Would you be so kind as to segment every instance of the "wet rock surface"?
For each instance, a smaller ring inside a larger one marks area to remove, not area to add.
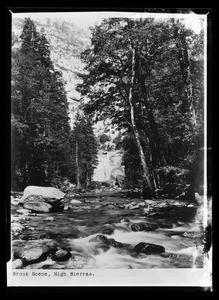
[[[69,251],[62,249],[57,250],[53,255],[52,258],[54,261],[66,261],[71,257],[71,253]]]
[[[159,254],[165,252],[165,248],[162,246],[148,243],[142,242],[138,244],[134,247],[133,252],[133,253],[137,253],[137,254],[141,253],[148,254]]]
[[[32,201],[31,195],[27,196],[23,204],[20,200],[23,194],[12,194],[11,208],[12,214],[12,232],[13,268],[45,268],[52,269],[79,268],[152,268],[191,267],[195,264],[197,268],[203,265],[202,255],[197,251],[196,259],[192,258],[197,250],[197,238],[202,237],[203,230],[195,221],[197,206],[177,200],[156,200],[128,199],[122,192],[113,194],[103,194],[87,196],[77,195],[68,195],[63,199],[46,199],[42,196],[37,195],[35,203],[41,203],[42,197],[45,204],[62,203],[62,210],[45,212],[36,211],[25,208],[24,204]],[[170,259],[170,252],[178,255],[176,259]],[[69,207],[65,211],[64,207]]]
[[[133,224],[131,225],[131,229],[134,231],[150,231],[158,229],[158,225],[149,223],[139,223],[137,224]]]
[[[48,256],[51,249],[46,243],[41,243],[37,241],[29,241],[26,243],[18,243],[16,246],[14,245],[16,248],[14,252],[14,256],[16,259],[20,259],[26,264],[30,263],[34,263],[39,262],[45,260]]]
[[[58,198],[58,200],[55,198],[43,197],[40,195],[28,195],[30,196],[26,196],[22,201],[24,209],[27,209],[35,212],[46,213],[53,211],[59,210],[63,209],[62,204]]]
[[[123,247],[123,244],[122,243],[115,240],[116,239],[110,239],[112,238],[108,239],[106,236],[102,235],[98,235],[96,236],[90,240],[89,241],[89,242],[93,242],[103,244],[110,247],[110,246],[115,247]]]
[[[33,186],[32,186],[27,186],[24,190],[23,195],[21,199],[21,202],[24,202],[27,197],[31,195],[38,196],[40,196],[44,198],[53,199],[59,200],[64,198],[65,197],[65,193],[64,193],[60,190],[56,188],[52,187]]]
[[[38,202],[31,201],[24,203],[23,207],[30,210],[34,211],[39,212],[47,213],[52,211],[52,205],[49,204],[44,202]]]

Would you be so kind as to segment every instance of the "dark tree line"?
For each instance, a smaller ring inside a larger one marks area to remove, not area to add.
[[[68,111],[68,104],[64,84],[61,73],[55,69],[50,56],[50,46],[45,35],[38,32],[33,21],[29,19],[25,19],[22,33],[19,39],[20,46],[12,50],[11,102],[11,184],[13,189],[23,189],[28,185],[56,185],[63,178],[71,179],[76,183],[75,175],[78,171],[76,166],[80,165],[80,184],[88,186],[92,176],[92,163],[96,160],[90,157],[96,153],[94,136],[91,123],[81,119],[83,139],[91,140],[93,147],[87,148],[87,152],[79,157],[78,163],[75,162],[75,146],[73,142],[74,138],[77,134],[77,126],[71,130],[69,120]],[[82,165],[86,165],[87,168],[85,172]],[[79,149],[81,148],[79,140]]]
[[[75,120],[74,127],[71,133],[70,138],[70,144],[72,151],[71,153],[72,157],[71,159],[75,166],[76,171],[69,175],[71,180],[77,184],[77,189],[81,189],[81,183],[84,183],[84,187],[87,188],[92,185],[91,183],[93,172],[98,162],[97,157],[97,152],[98,144],[93,132],[90,119],[89,118],[78,113]]]
[[[166,20],[142,19],[137,20],[112,18],[104,20],[100,25],[95,26],[92,30],[91,47],[82,53],[82,59],[86,64],[86,73],[80,75],[84,83],[78,85],[78,91],[90,100],[85,107],[85,111],[90,114],[97,120],[109,117],[118,128],[123,130],[123,145],[124,153],[123,160],[126,172],[126,186],[137,186],[144,187],[147,195],[155,196],[187,196],[195,191],[203,181],[197,170],[197,165],[200,158],[200,152],[203,147],[204,127],[203,111],[204,105],[203,78],[204,74],[203,67],[203,30],[198,35],[185,27],[179,20],[171,19]]]

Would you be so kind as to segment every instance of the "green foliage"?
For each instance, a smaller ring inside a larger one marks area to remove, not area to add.
[[[35,24],[29,19],[25,19],[23,30],[20,37],[21,43],[21,47],[12,53],[12,84],[11,88],[12,138],[12,176],[13,180],[18,182],[19,187],[23,189],[27,184],[44,185],[50,183],[55,173],[64,176],[68,173],[65,161],[67,161],[69,148],[68,143],[68,139],[70,131],[67,100],[61,73],[54,69],[50,56],[49,44],[45,36],[41,33],[37,32]]]

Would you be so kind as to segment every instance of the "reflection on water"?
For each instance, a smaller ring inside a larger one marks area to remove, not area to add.
[[[67,262],[56,262],[48,258],[46,262],[29,265],[25,268],[66,268],[70,269],[79,268],[111,269],[159,268],[198,268],[203,267],[203,255],[201,249],[202,226],[196,219],[197,212],[195,207],[180,207],[172,206],[155,208],[146,214],[142,208],[134,210],[117,208],[119,207],[112,204],[118,202],[122,204],[129,200],[122,198],[109,197],[104,199],[80,199],[81,203],[76,205],[72,205],[71,210],[55,213],[30,215],[27,224],[35,230],[25,230],[19,237],[21,240],[30,235],[34,239],[39,239],[40,236],[44,235],[45,240],[54,240],[71,250],[72,256]],[[165,252],[158,255],[147,255],[142,253],[134,256],[130,251],[134,247],[141,242],[149,243],[164,246]],[[124,247],[100,247],[100,243],[89,241],[98,234],[102,234],[108,238],[113,239],[124,244]],[[131,229],[131,223],[149,222],[158,225],[158,229],[151,231],[142,231],[136,232]],[[46,220],[47,216],[54,217],[54,221]],[[13,214],[16,216],[16,209]],[[102,204],[97,206],[97,202]]]

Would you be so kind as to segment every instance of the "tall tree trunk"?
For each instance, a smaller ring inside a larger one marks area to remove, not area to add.
[[[76,183],[77,189],[80,189],[80,179],[79,170],[78,155],[78,141],[76,141],[76,151],[75,155],[76,169]]]
[[[86,170],[86,176],[85,183],[86,187],[85,185],[86,189],[88,189],[90,181],[89,179],[89,175],[88,168]]]
[[[159,167],[160,166],[166,165],[166,161],[162,153],[161,149],[161,145],[160,138],[156,122],[155,121],[155,120],[152,108],[149,102],[148,101],[148,95],[145,83],[145,79],[142,73],[141,66],[141,61],[139,55],[138,51],[136,54],[138,62],[138,73],[139,81],[141,89],[142,94],[146,108],[151,131],[153,138],[154,143],[153,143],[155,147],[153,147],[155,152],[156,161]]]
[[[27,145],[26,144],[24,139],[23,144],[20,150],[20,166],[22,170],[22,178],[23,184],[22,188],[26,188],[26,187],[29,183],[30,177],[29,170],[29,166],[28,164],[30,160],[28,153]]]
[[[193,101],[193,89],[192,85],[191,76],[190,66],[188,50],[187,43],[184,36],[180,35],[179,31],[179,27],[175,23],[174,26],[174,38],[176,42],[176,46],[178,54],[180,68],[181,70],[183,81],[185,88],[185,93],[186,103],[184,103],[184,107],[189,111],[191,118],[191,122],[195,127],[197,123],[197,119]]]
[[[24,165],[23,174],[23,181],[24,189],[28,184],[28,168],[27,161]]]
[[[133,132],[135,137],[136,143],[138,150],[142,168],[143,172],[143,176],[145,183],[147,183],[148,186],[152,194],[154,194],[154,189],[151,181],[148,167],[146,161],[142,146],[140,142],[140,138],[137,127],[135,121],[134,113],[133,98],[133,91],[135,76],[135,68],[136,54],[136,50],[133,46],[132,51],[132,67],[131,84],[131,88],[130,86],[128,101],[129,99],[130,111],[131,121]]]

